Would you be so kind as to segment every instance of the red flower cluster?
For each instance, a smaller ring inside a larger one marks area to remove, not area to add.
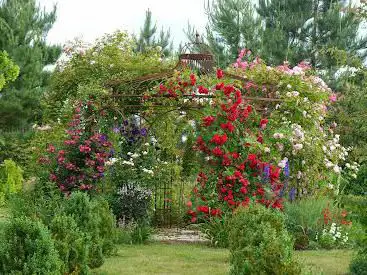
[[[280,168],[261,160],[261,155],[254,153],[253,145],[243,141],[243,136],[249,135],[260,143],[264,142],[264,131],[269,121],[265,118],[258,117],[253,111],[253,107],[247,103],[240,91],[232,85],[227,85],[219,83],[214,86],[219,96],[209,110],[212,114],[202,118],[202,126],[199,130],[201,135],[197,138],[196,149],[206,156],[206,174],[201,172],[197,180],[198,184],[194,188],[191,199],[188,204],[188,214],[193,222],[215,216],[219,216],[223,213],[232,211],[241,206],[246,206],[253,202],[262,204],[268,207],[282,209],[282,202],[281,193],[283,186],[280,181]],[[267,173],[267,181],[261,182],[265,169]],[[218,71],[218,78],[223,77],[223,72]]]
[[[340,213],[338,212],[333,213],[328,206],[322,211],[323,217],[323,223],[326,225],[333,223],[345,225],[351,225],[352,223],[351,221],[347,220],[348,213],[346,210],[342,210]]]
[[[226,143],[228,138],[226,134],[221,135],[215,134],[214,134],[211,140],[210,141],[210,142],[220,146],[225,144]]]
[[[209,126],[215,121],[215,117],[211,116],[207,116],[202,119],[203,121],[204,126],[208,127]]]

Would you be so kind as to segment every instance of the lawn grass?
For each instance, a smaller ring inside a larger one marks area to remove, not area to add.
[[[119,274],[130,275],[159,274],[179,274],[186,275],[207,274],[211,275],[228,274],[229,268],[229,251],[226,249],[216,249],[204,246],[183,244],[167,244],[153,243],[148,245],[124,246],[119,246],[118,255],[107,259],[104,265],[92,273],[96,275],[115,275]],[[347,274],[352,252],[347,250],[336,250],[326,251],[320,250],[318,251],[308,251],[296,252],[297,257],[307,266],[306,270],[311,272],[307,274],[324,274],[326,275]]]
[[[161,274],[181,274],[185,275],[194,274],[201,274],[220,275],[228,273],[229,264],[228,260],[229,256],[228,250],[224,249],[215,249],[203,246],[196,245],[174,244],[175,245],[154,243],[153,244],[136,246],[119,246],[118,255],[107,259],[105,263],[101,268],[96,270],[94,274],[103,275],[122,274],[126,275]]]
[[[349,264],[353,255],[353,251],[349,250],[327,250],[329,251],[321,250],[311,250],[309,251],[297,251],[297,255],[301,262],[305,264],[309,268],[317,273],[312,274],[337,275],[347,274],[348,270]]]

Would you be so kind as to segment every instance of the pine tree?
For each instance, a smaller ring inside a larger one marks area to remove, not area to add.
[[[137,51],[141,52],[145,52],[151,48],[159,46],[162,50],[163,55],[167,57],[172,54],[173,48],[173,44],[171,40],[171,35],[170,30],[164,31],[163,26],[157,38],[157,27],[156,23],[153,23],[152,16],[152,12],[148,9],[146,13],[145,19],[138,38],[135,37],[136,42],[137,46]]]
[[[362,21],[354,11],[353,7],[334,0],[259,0],[257,6],[250,0],[215,0],[207,6],[208,22],[207,40],[213,48],[221,49],[226,57],[221,59],[232,62],[238,54],[238,48],[246,47],[262,57],[268,64],[277,65],[286,60],[293,65],[303,60],[308,60],[316,67],[320,69],[329,69],[335,66],[324,54],[331,48],[345,50],[352,55],[364,53],[367,45],[367,38],[359,35],[358,31],[361,25]]]
[[[47,12],[38,5],[35,0],[0,0],[0,49],[6,50],[12,59],[20,68],[20,74],[16,81],[3,90],[0,100],[0,128],[17,127],[25,127],[41,116],[39,103],[39,99],[42,94],[47,83],[48,74],[42,71],[45,65],[55,62],[61,51],[60,46],[47,46],[46,39],[47,34],[56,20],[56,6],[51,12]]]
[[[287,59],[291,64],[295,64],[302,60],[306,59],[310,61],[313,66],[322,69],[327,68],[335,64],[330,64],[330,59],[324,58],[323,53],[331,48],[342,49],[352,54],[366,48],[366,37],[358,37],[358,30],[362,22],[356,14],[351,6],[343,6],[338,1],[332,0],[260,0],[257,11],[260,16],[265,22],[264,35],[262,51],[262,56],[271,63],[278,64]]]
[[[206,37],[208,42],[215,54],[220,66],[225,66],[237,58],[240,48],[257,49],[260,47],[260,37],[261,23],[256,16],[254,7],[251,0],[215,0],[210,5],[209,1],[206,10],[208,17],[208,24],[206,32]]]

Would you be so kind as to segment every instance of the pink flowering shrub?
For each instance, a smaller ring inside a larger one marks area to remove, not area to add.
[[[79,190],[85,191],[97,189],[97,185],[100,179],[104,176],[105,168],[105,164],[108,159],[110,150],[112,144],[107,140],[107,136],[100,133],[92,129],[92,126],[88,126],[88,117],[84,115],[93,109],[93,103],[89,101],[85,104],[79,103],[75,109],[72,119],[68,125],[67,134],[67,138],[61,146],[56,146],[50,143],[47,148],[47,156],[41,157],[38,161],[47,166],[50,172],[49,179],[57,184],[61,191],[68,193],[72,191]]]

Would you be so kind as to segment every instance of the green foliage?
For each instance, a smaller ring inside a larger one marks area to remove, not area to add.
[[[114,248],[113,244],[114,240],[114,230],[116,222],[109,208],[107,201],[101,198],[90,199],[88,195],[84,193],[77,192],[72,194],[69,198],[65,200],[63,214],[73,217],[78,227],[81,231],[90,235],[93,244],[91,247],[92,251],[90,259],[96,255],[101,256],[100,252],[107,255],[113,252]],[[95,261],[93,259],[93,263],[102,262],[101,260]],[[92,268],[97,266],[91,265]]]
[[[287,229],[293,236],[295,241],[295,249],[307,249],[310,241],[315,239],[317,232],[321,232],[323,228],[323,223],[322,219],[323,215],[323,211],[331,202],[326,198],[312,198],[304,199],[291,203],[286,203],[284,206],[284,210],[285,218]]]
[[[216,0],[218,1],[213,1],[206,7],[209,23],[206,31],[208,43],[211,47],[215,55],[219,62],[218,66],[225,67],[231,63],[237,58],[239,50],[240,48],[257,49],[260,47],[261,40],[260,33],[260,27],[261,21],[255,17],[256,12],[252,2],[248,0]],[[193,33],[189,37],[191,41],[194,38]]]
[[[123,184],[113,196],[112,201],[112,208],[116,216],[120,223],[126,224],[130,222],[134,221],[139,223],[148,219],[148,215],[151,204],[151,191],[141,187],[136,184]]]
[[[65,47],[65,54],[70,58],[58,66],[52,77],[50,91],[45,95],[44,104],[47,109],[47,117],[53,119],[59,118],[63,121],[64,117],[62,111],[66,107],[72,105],[76,100],[85,99],[91,94],[96,98],[103,98],[104,104],[109,105],[112,111],[117,102],[109,102],[110,91],[105,88],[106,86],[114,87],[120,94],[143,93],[145,88],[150,87],[140,87],[139,91],[132,91],[132,85],[131,80],[143,75],[165,71],[170,67],[169,63],[160,60],[160,53],[154,49],[147,52],[142,53],[134,51],[134,41],[127,33],[121,32],[115,32],[100,39],[91,46],[86,45],[80,41],[76,41],[72,44]]]
[[[230,274],[236,275],[245,274],[300,274],[300,266],[293,258],[293,243],[291,238],[288,234],[285,227],[284,219],[281,213],[266,208],[260,205],[255,205],[247,208],[239,209],[233,217],[228,226],[229,234],[229,244],[231,255],[230,259],[231,265],[231,269]]]
[[[18,77],[19,73],[19,67],[13,63],[11,59],[9,58],[7,53],[4,51],[0,51],[0,92],[4,86],[9,82],[13,81]]]
[[[345,192],[350,194],[363,195],[367,192],[367,155],[366,151],[367,141],[367,127],[365,122],[367,118],[367,114],[365,106],[367,106],[367,96],[365,92],[367,88],[367,84],[366,80],[367,72],[363,67],[357,67],[353,68],[349,67],[345,73],[340,76],[338,89],[341,91],[340,97],[332,111],[332,119],[340,126],[336,129],[341,136],[341,141],[343,145],[353,148],[351,155],[352,158],[361,165],[359,171],[355,176],[355,178],[350,178],[344,189]]]
[[[131,236],[131,240],[132,244],[142,244],[146,243],[149,239],[151,235],[152,231],[151,227],[145,223],[139,223],[141,224],[136,224],[132,226]]]
[[[89,242],[88,235],[80,231],[73,217],[61,214],[54,217],[49,227],[53,239],[55,244],[56,249],[62,262],[62,266],[61,271],[62,274],[88,274],[89,269],[88,264],[88,248]]]
[[[152,12],[148,9],[146,13],[144,24],[141,30],[138,38],[135,38],[136,48],[137,52],[146,52],[155,47],[160,47],[160,50],[165,57],[167,57],[172,54],[173,48],[173,44],[171,40],[171,35],[170,30],[164,31],[163,27],[160,32],[157,38],[157,25],[152,23]]]
[[[209,23],[207,30],[207,37],[208,43],[219,58],[220,66],[227,65],[237,57],[238,49],[246,47],[262,57],[269,64],[278,65],[287,60],[294,65],[305,59],[311,61],[312,65],[324,69],[334,65],[331,59],[326,59],[322,52],[330,48],[347,50],[345,51],[355,54],[358,50],[365,49],[366,36],[359,36],[358,30],[362,20],[351,6],[343,6],[336,1],[302,0],[260,0],[256,6],[253,1],[224,0],[217,0],[207,5],[207,11]]]
[[[229,232],[228,223],[228,219],[226,216],[222,216],[221,218],[212,217],[210,221],[200,224],[200,229],[203,234],[205,234],[206,238],[208,238],[213,246],[223,248],[227,248],[229,245],[229,241],[228,236]]]
[[[138,223],[132,222],[128,224],[123,226],[122,228],[118,228],[116,233],[117,237],[116,238],[116,242],[119,244],[129,244],[127,245],[136,244],[144,244],[148,242],[153,231],[151,227],[146,223]]]
[[[3,164],[0,164],[0,194],[1,200],[3,200],[7,198],[12,194],[17,193],[21,191],[23,186],[23,172],[22,170],[14,161],[10,160],[5,160]]]
[[[60,274],[60,267],[61,263],[50,234],[46,227],[38,221],[33,221],[28,218],[14,218],[6,225],[4,234],[1,240],[0,253],[0,270],[2,274],[22,274],[26,275],[41,274]]]
[[[42,182],[37,182],[34,189],[12,199],[9,204],[12,216],[23,218],[29,218],[38,221],[42,221],[45,225],[49,227],[57,249],[64,263],[63,270],[78,270],[78,272],[88,272],[87,264],[89,268],[95,268],[102,265],[106,256],[115,252],[115,244],[116,236],[115,232],[116,222],[105,199],[99,197],[91,198],[86,194],[77,192],[72,194],[67,198],[63,197],[59,190],[52,183]]]
[[[350,265],[350,271],[351,275],[358,275],[367,274],[367,251],[363,251],[365,252],[361,252],[354,257]]]
[[[56,7],[49,13],[42,9],[35,0],[5,0],[0,2],[0,49],[4,49],[15,63],[20,67],[20,74],[18,78],[15,82],[10,84],[3,90],[0,102],[0,127],[8,129],[28,128],[30,124],[36,120],[40,120],[42,113],[40,106],[40,98],[47,83],[49,74],[43,70],[46,65],[55,62],[60,52],[60,46],[47,46],[46,39],[48,33],[56,19]]]

